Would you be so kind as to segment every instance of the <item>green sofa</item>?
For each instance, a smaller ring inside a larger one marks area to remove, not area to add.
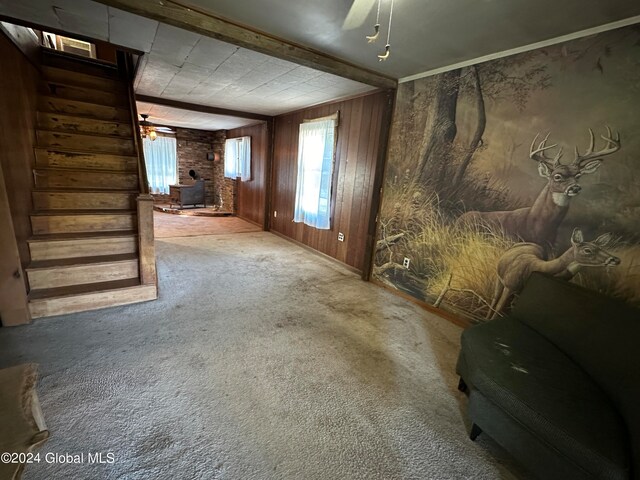
[[[623,303],[559,279],[533,272],[508,316],[471,327],[463,332],[457,370],[460,377],[460,389],[469,394],[468,413],[472,424],[470,437],[473,441],[482,431],[492,437],[537,477],[547,480],[600,479],[640,479],[640,312]]]

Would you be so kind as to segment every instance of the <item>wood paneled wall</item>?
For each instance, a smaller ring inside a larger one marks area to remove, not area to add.
[[[0,94],[0,162],[2,166],[8,199],[14,226],[21,262],[24,268],[30,261],[29,249],[26,241],[31,235],[29,216],[32,209],[31,193],[33,181],[34,152],[37,93],[39,73],[35,66],[29,62],[23,54],[5,35],[0,33]]]
[[[256,124],[227,131],[227,138],[235,138],[245,136],[251,136],[251,180],[247,181],[237,180],[237,216],[257,224],[264,228],[265,218],[267,184],[269,180],[267,176],[268,168],[269,144],[267,123]]]
[[[271,230],[277,232],[334,258],[362,272],[366,267],[366,250],[369,221],[373,202],[376,167],[379,160],[380,140],[389,127],[383,120],[391,107],[391,95],[384,91],[348,100],[326,104],[275,117],[275,128],[271,202]],[[293,217],[296,185],[299,124],[305,119],[311,119],[329,115],[340,111],[334,171],[334,187],[332,195],[332,211],[331,230],[320,230],[292,221]],[[344,242],[338,241],[338,232],[344,233]]]

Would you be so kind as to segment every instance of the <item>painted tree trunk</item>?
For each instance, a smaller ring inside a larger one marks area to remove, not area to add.
[[[484,98],[481,83],[477,65],[469,66],[472,79],[473,90],[475,95],[475,105],[477,112],[477,121],[476,128],[469,146],[464,155],[453,180],[453,185],[459,186],[472,159],[475,152],[479,146],[482,140],[486,125],[486,115]]]
[[[449,165],[453,143],[457,134],[456,119],[456,113],[460,82],[461,69],[456,69],[440,75],[437,81],[432,106],[432,121],[427,125],[423,139],[417,172],[420,184],[438,187],[442,185],[449,170]]]

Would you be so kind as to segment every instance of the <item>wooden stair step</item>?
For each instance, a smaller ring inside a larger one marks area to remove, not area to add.
[[[62,259],[34,261],[25,269],[30,289],[45,289],[84,284],[99,283],[118,280],[139,278],[139,261],[136,254],[121,254],[92,257],[77,257]]]
[[[35,210],[131,210],[136,208],[136,199],[139,194],[135,191],[104,191],[88,190],[74,191],[52,190],[32,190],[33,206]]]
[[[71,313],[86,311],[153,300],[157,299],[157,289],[155,285],[141,285],[138,279],[129,279],[107,282],[72,286],[49,289],[33,290],[29,293],[29,307],[32,318],[40,318]]]
[[[29,247],[32,261],[51,260],[81,257],[87,257],[98,256],[106,252],[113,254],[134,254],[138,252],[138,239],[136,231],[104,232],[98,234],[94,232],[88,233],[43,235],[35,236],[27,240]]]
[[[133,260],[137,261],[138,257],[134,254],[119,254],[117,255],[105,255],[82,257],[78,257],[63,259],[56,259],[36,261],[32,261],[27,268],[27,270],[32,271],[48,270],[52,268],[75,268],[79,266],[108,264],[131,261]]]
[[[99,153],[105,153],[121,155],[131,155],[135,154],[135,146],[132,138],[122,138],[105,135],[49,131],[47,130],[36,130],[36,136],[38,147],[45,148],[60,148]]]
[[[30,215],[32,230],[34,235],[69,233],[94,232],[121,231],[131,231],[137,229],[137,215],[135,211],[70,211],[48,211],[36,212]]]
[[[126,85],[121,79],[115,78],[108,78],[101,76],[97,76],[79,72],[51,66],[42,66],[42,72],[46,80],[63,84],[76,86],[112,92],[119,92],[126,95],[127,89]]]
[[[43,169],[50,168],[95,170],[133,173],[137,171],[137,157],[132,155],[130,156],[96,153],[74,151],[57,148],[35,148],[36,166]]]
[[[134,229],[130,231],[98,232],[100,233],[92,232],[68,233],[47,234],[35,235],[26,241],[30,242],[48,242],[53,241],[93,239],[97,238],[112,237],[135,236],[138,234]]]
[[[121,79],[120,74],[116,65],[98,60],[58,51],[46,48],[42,49],[42,65],[67,70],[71,72],[79,72],[88,75],[118,80]]]
[[[75,115],[111,121],[127,122],[131,121],[131,116],[128,109],[75,100],[66,99],[53,96],[41,95],[38,99],[38,111]]]
[[[131,139],[133,130],[131,124],[127,122],[119,122],[100,120],[79,116],[69,115],[47,112],[37,112],[37,125],[40,130],[56,131],[70,133],[93,134],[106,135]]]
[[[37,168],[33,170],[35,187],[38,189],[59,188],[65,188],[72,189],[76,188],[83,189],[118,190],[135,190],[139,186],[137,173],[92,170],[43,168]]]
[[[108,105],[125,107],[128,106],[129,99],[126,92],[96,90],[90,87],[89,88],[75,85],[70,85],[49,80],[45,80],[41,82],[41,91],[44,95],[67,99],[75,100],[104,105]]]

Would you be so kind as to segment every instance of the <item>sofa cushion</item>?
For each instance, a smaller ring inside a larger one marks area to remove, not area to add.
[[[604,393],[585,372],[550,342],[526,325],[507,317],[467,329],[462,336],[462,348],[457,371],[471,388],[475,388],[519,423],[534,436],[557,450],[559,454],[598,478],[629,478],[628,437],[621,418]]]
[[[640,479],[640,409],[638,405],[640,397],[640,351],[637,347],[640,336],[640,312],[621,302],[601,294],[555,278],[534,272],[529,279],[518,299],[511,314],[547,338],[583,368],[607,394],[624,419],[631,439],[630,446],[633,450],[634,478]]]

